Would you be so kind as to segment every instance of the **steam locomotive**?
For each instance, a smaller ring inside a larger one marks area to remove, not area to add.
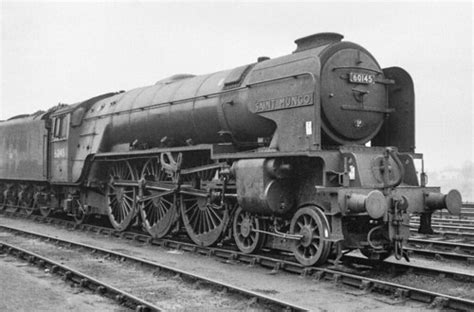
[[[453,214],[460,213],[461,195],[455,189],[443,195],[438,187],[427,187],[422,155],[415,152],[414,84],[406,71],[398,67],[382,68],[367,50],[354,43],[342,41],[343,36],[335,33],[318,33],[295,41],[298,48],[291,54],[273,59],[261,57],[254,63],[206,75],[176,75],[159,81],[153,85],[122,92],[104,94],[73,105],[58,105],[44,112],[18,116],[0,123],[0,209],[22,210],[28,214],[39,212],[44,216],[60,212],[68,214],[81,224],[91,215],[106,215],[115,229],[122,231],[139,222],[153,237],[159,238],[183,231],[198,245],[207,246],[232,241],[243,253],[254,253],[263,248],[290,251],[302,265],[320,265],[331,255],[339,256],[345,251],[359,249],[366,257],[384,259],[393,254],[399,259],[405,256],[403,246],[409,236],[409,218],[411,214],[420,214],[420,233],[431,233],[431,214],[437,209],[447,208]]]

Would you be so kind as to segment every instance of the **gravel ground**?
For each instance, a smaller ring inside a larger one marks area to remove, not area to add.
[[[77,312],[90,311],[128,311],[121,308],[112,301],[83,290],[71,287],[66,284],[61,280],[52,276],[37,268],[29,265],[24,262],[9,256],[0,255],[0,311],[8,312],[9,311],[49,311],[54,312],[73,311]]]
[[[284,272],[272,275],[269,270],[258,267],[250,268],[246,265],[189,253],[152,246],[143,246],[136,242],[89,233],[76,232],[49,225],[45,225],[30,221],[6,218],[0,215],[0,224],[10,225],[16,227],[66,239],[93,245],[129,254],[194,273],[226,283],[262,293],[306,308],[313,311],[435,311],[424,304],[415,302],[405,302],[374,294],[367,294],[356,289],[338,285],[325,281],[317,281],[307,278],[303,278]],[[119,280],[131,280],[122,269],[115,273]],[[246,305],[235,306],[230,310],[242,310]],[[176,296],[180,291],[170,291],[167,296]]]

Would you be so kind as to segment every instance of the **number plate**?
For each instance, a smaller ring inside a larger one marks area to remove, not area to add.
[[[373,84],[375,81],[375,75],[363,73],[350,72],[349,75],[349,80],[351,83],[368,84]]]

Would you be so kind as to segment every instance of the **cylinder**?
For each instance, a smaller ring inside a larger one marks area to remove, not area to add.
[[[236,178],[237,196],[238,201],[243,210],[262,215],[283,215],[295,207],[295,195],[296,191],[290,179],[276,179],[271,176],[267,170],[270,166],[269,161],[272,165],[274,163],[272,159],[244,159],[234,163],[232,170]]]

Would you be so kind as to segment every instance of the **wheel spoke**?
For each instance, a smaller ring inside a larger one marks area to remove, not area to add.
[[[158,222],[161,218],[160,210],[156,209],[156,206],[152,205],[150,207],[151,213],[149,219],[151,225],[152,225]]]
[[[156,205],[154,211],[155,212],[158,219],[162,219],[166,214],[166,210],[162,203],[160,202],[157,207]]]
[[[119,208],[120,220],[120,222],[124,220],[126,213],[125,214],[126,210],[126,209],[125,205],[123,201],[121,201],[118,208]]]
[[[223,220],[221,215],[220,217],[216,210],[210,209],[212,210],[210,210],[212,214],[216,219],[216,223],[218,224],[222,223]]]
[[[210,231],[211,230],[217,227],[217,226],[213,219],[212,218],[211,212],[207,211],[209,212],[206,212],[206,217],[208,221],[209,227]]]
[[[190,206],[190,207],[186,209],[186,212],[194,210],[199,210],[198,203],[196,202],[194,202],[194,204]]]
[[[147,215],[151,213],[152,209],[152,204],[151,200],[146,200],[142,202],[143,208],[143,209]]]
[[[150,224],[151,225],[155,225],[153,224],[157,223],[160,218],[159,212],[154,206],[150,204],[150,212],[151,212],[149,217],[148,220]],[[146,221],[146,218],[145,219]]]
[[[199,213],[199,209],[195,209],[191,211],[191,214],[189,218],[189,222],[192,223],[197,217]],[[194,222],[193,224],[195,224]]]
[[[141,203],[143,211],[144,211],[147,216],[151,215],[152,212],[150,200],[146,200]]]
[[[206,211],[202,211],[203,226],[203,230],[202,233],[204,233],[209,232],[210,228],[210,225],[208,224],[207,215]]]
[[[202,214],[200,210],[198,213],[198,223],[197,234],[202,234],[203,232],[203,225]]]
[[[117,220],[120,224],[123,221],[125,213],[124,215],[124,212],[123,203],[121,203],[117,206],[118,212],[118,216]]]
[[[162,197],[160,198],[162,203],[168,205],[166,206],[170,207],[174,204],[165,197]]]
[[[128,202],[133,202],[133,198],[126,194],[130,192],[125,192],[123,195],[123,196],[126,200]]]
[[[205,212],[201,211],[200,212],[201,226],[199,232],[197,233],[202,234],[206,232],[207,232],[208,226],[207,228],[207,223],[205,215]]]
[[[214,229],[216,226],[215,222],[213,221],[215,220],[212,220],[211,212],[207,211],[206,212],[206,218],[208,222],[209,225],[209,229]],[[211,208],[210,210],[212,210]]]
[[[123,208],[124,213],[127,214],[132,210],[132,207],[131,207],[129,202],[126,200],[122,200],[121,204]]]
[[[311,256],[312,256],[316,255],[319,249],[315,244],[311,244],[309,249],[310,251]]]

